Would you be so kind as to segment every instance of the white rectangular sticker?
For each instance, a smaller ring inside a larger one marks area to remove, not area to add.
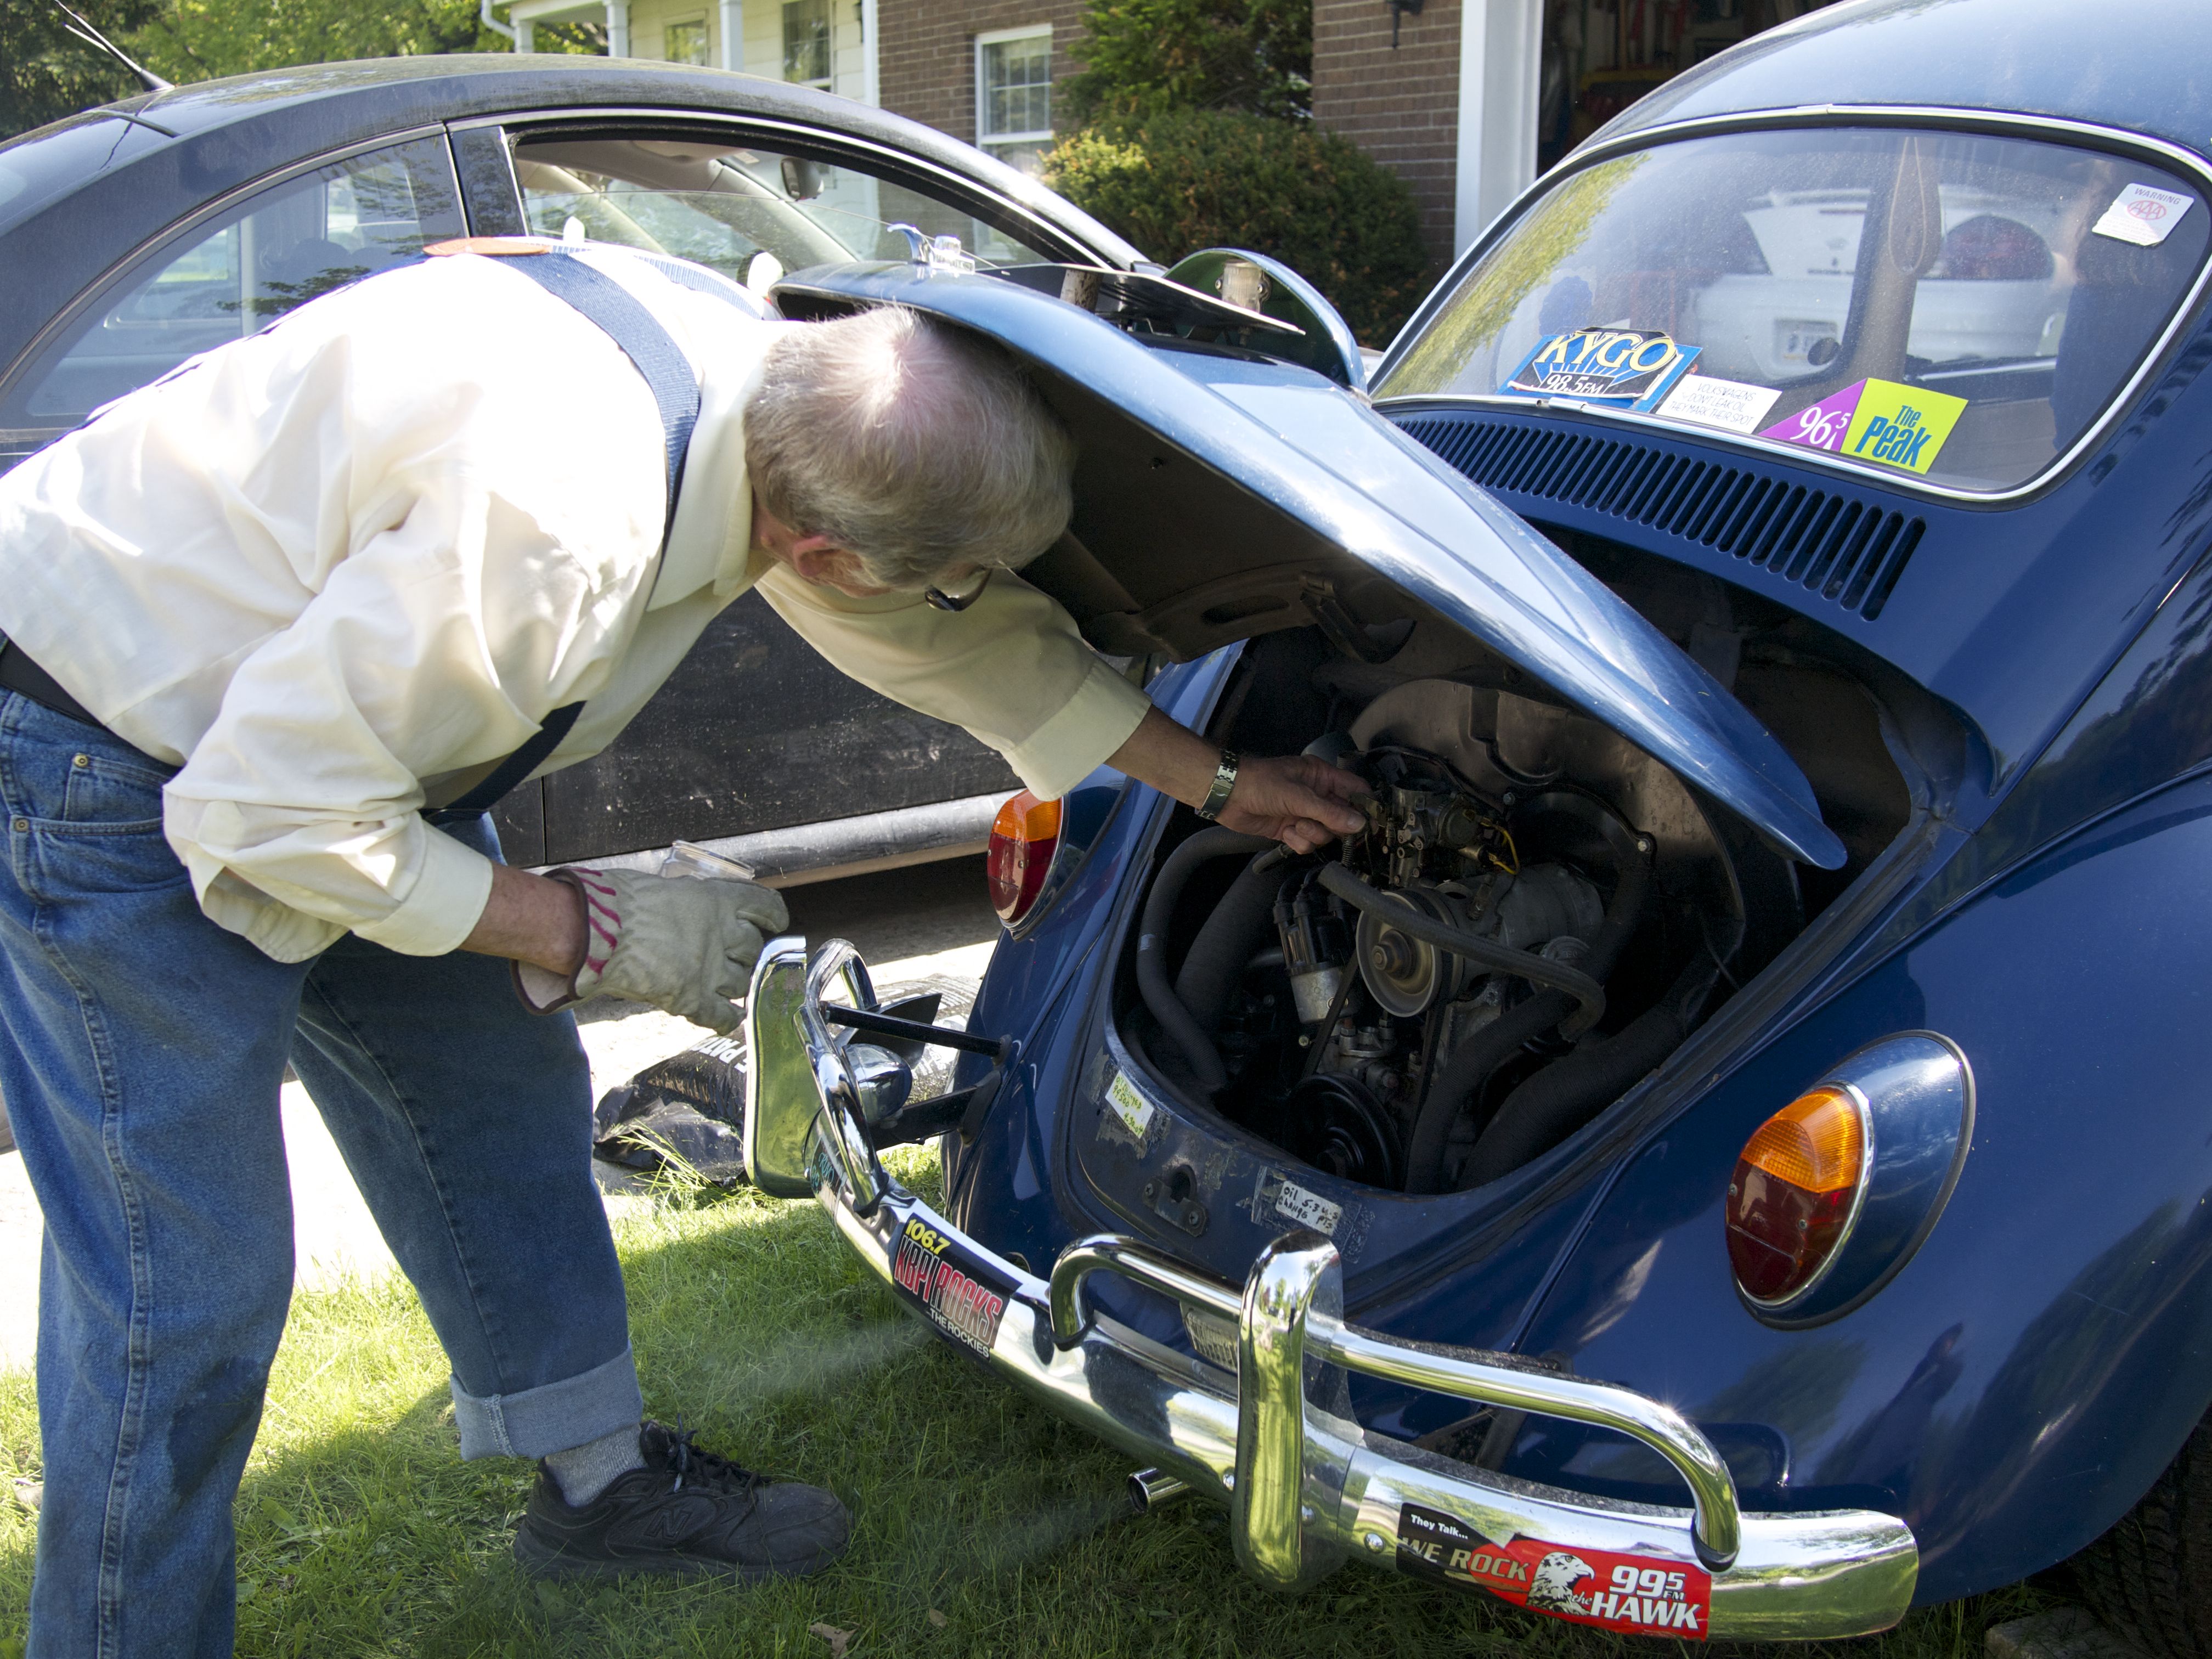
[[[1139,1096],[1125,1073],[1117,1073],[1106,1091],[1107,1102],[1131,1134],[1141,1141],[1145,1136],[1154,1114],[1154,1108]]]
[[[1285,1179],[1281,1186],[1274,1206],[1279,1214],[1327,1235],[1334,1236],[1342,1218],[1342,1206]]]
[[[2144,246],[2154,246],[2162,243],[2194,203],[2190,196],[2138,184],[2129,184],[2092,228],[2094,234]]]
[[[1746,434],[1755,433],[1780,394],[1779,390],[1711,376],[1693,374],[1682,380],[1656,410],[1660,416]]]

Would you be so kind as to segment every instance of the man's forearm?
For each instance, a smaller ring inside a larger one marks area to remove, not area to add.
[[[462,950],[522,961],[561,975],[573,974],[583,963],[586,933],[585,914],[581,895],[568,883],[495,864],[491,893],[476,927],[462,942]]]
[[[1358,778],[1313,758],[1294,756],[1243,759],[1235,785],[1218,817],[1224,827],[1282,841],[1299,853],[1313,851],[1338,836],[1355,833],[1363,827],[1363,817],[1348,804],[1364,789]],[[1193,807],[1202,805],[1212,793],[1222,755],[1220,749],[1154,708],[1148,710],[1138,728],[1108,762],[1114,768]]]
[[[1110,767],[1194,807],[1204,802],[1212,788],[1222,750],[1154,708],[1148,709],[1136,730],[1109,759]]]

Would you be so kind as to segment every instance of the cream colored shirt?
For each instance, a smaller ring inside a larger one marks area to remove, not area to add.
[[[1116,750],[1143,717],[1146,698],[1089,648],[1056,603],[1002,572],[968,611],[946,615],[912,595],[861,601],[811,586],[752,548],[741,410],[783,323],[763,323],[613,250],[589,256],[650,307],[701,371],[702,404],[667,553],[653,574],[665,506],[663,429],[643,379],[599,328],[496,258],[434,258],[327,296],[131,395],[0,479],[0,629],[113,732],[179,770],[165,789],[165,829],[209,916],[281,961],[304,960],[349,930],[404,953],[444,954],[473,930],[490,890],[490,864],[420,818],[427,792],[520,748],[550,710],[583,698],[586,708],[540,773],[596,755],[628,724],[721,610],[752,585],[837,667],[889,697],[972,730],[1042,796],[1056,796]]]

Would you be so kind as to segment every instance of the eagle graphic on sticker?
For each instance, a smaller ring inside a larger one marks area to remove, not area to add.
[[[1702,349],[1681,345],[1665,332],[1628,329],[1587,328],[1549,336],[1539,343],[1499,389],[1506,396],[1569,398],[1635,410],[1649,410],[1682,376]]]

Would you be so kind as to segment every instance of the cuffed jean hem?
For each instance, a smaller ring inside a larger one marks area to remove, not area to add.
[[[542,1457],[582,1444],[641,1420],[642,1401],[631,1350],[626,1346],[621,1355],[590,1370],[516,1394],[479,1397],[468,1394],[455,1378],[450,1384],[463,1459],[471,1460],[493,1456]]]

